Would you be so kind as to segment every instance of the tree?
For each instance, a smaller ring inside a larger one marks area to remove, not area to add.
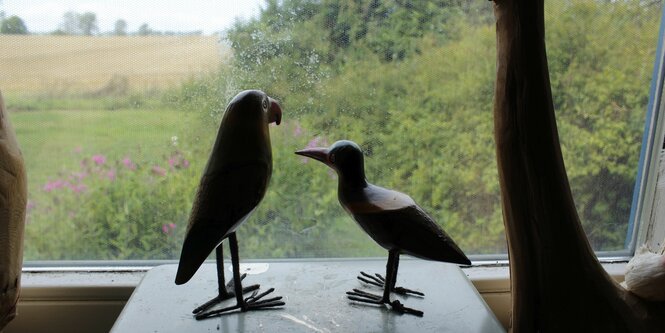
[[[119,36],[124,36],[126,35],[127,23],[125,20],[121,19],[120,19],[116,21],[114,29],[114,35]]]
[[[99,32],[99,29],[97,23],[96,14],[91,12],[87,12],[80,15],[79,18],[79,24],[81,31],[83,35],[90,36]]]
[[[63,22],[60,30],[66,34],[73,35],[93,35],[99,31],[97,24],[96,14],[89,12],[82,14],[70,11],[64,14],[63,18]]]
[[[73,12],[69,11],[71,12],[66,12],[63,16],[63,22],[61,27],[59,30],[65,34],[76,35],[80,33],[78,22],[78,13]]]
[[[3,20],[0,26],[0,33],[7,34],[27,34],[28,32],[27,28],[22,19],[17,16],[13,15]]]
[[[147,23],[143,23],[139,28],[137,32],[138,35],[145,36],[154,34],[154,31],[149,27]]]

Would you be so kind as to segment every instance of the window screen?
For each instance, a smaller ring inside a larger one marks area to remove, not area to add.
[[[280,100],[284,112],[281,126],[271,126],[274,171],[267,195],[248,221],[237,230],[243,258],[292,258],[384,256],[386,252],[363,233],[337,202],[337,176],[322,165],[293,154],[306,146],[326,146],[340,139],[354,140],[364,149],[367,179],[372,183],[410,194],[451,236],[467,254],[506,254],[494,145],[492,113],[496,55],[492,3],[487,1],[292,0],[243,2],[243,6],[205,0],[152,2],[148,1],[6,1],[1,1],[0,84],[28,168],[29,196],[25,246],[25,260],[88,260],[177,259],[196,187],[208,158],[225,105],[241,89],[260,89]],[[546,39],[554,103],[565,162],[578,211],[592,246],[597,251],[624,250],[661,18],[661,1],[570,1],[546,2]]]

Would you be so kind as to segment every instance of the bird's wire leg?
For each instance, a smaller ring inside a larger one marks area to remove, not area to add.
[[[399,254],[397,251],[391,250],[389,254],[389,258],[386,267],[386,273],[387,281],[377,273],[375,277],[361,271],[362,277],[358,275],[358,279],[369,284],[380,286],[384,288],[383,296],[380,296],[357,289],[355,289],[351,292],[347,292],[347,296],[350,300],[365,303],[378,305],[385,304],[390,305],[391,309],[401,314],[411,314],[421,317],[425,314],[421,311],[404,306],[399,300],[390,301],[390,292],[394,288],[398,267]]]
[[[243,288],[241,283],[242,277],[239,270],[239,260],[237,240],[235,232],[229,235],[229,243],[231,251],[231,255],[233,271],[233,281],[234,295],[237,301],[236,305],[200,314],[195,317],[199,320],[216,316],[238,309],[239,309],[243,312],[251,310],[264,309],[272,308],[285,305],[281,296],[279,296],[263,300],[261,299],[275,290],[271,288],[259,294],[257,289],[250,296],[243,300],[242,292]]]
[[[359,276],[357,276],[358,280],[362,281],[364,283],[376,286],[384,289],[385,280],[383,276],[377,273],[375,275],[371,275],[365,272],[361,271]],[[398,294],[410,296],[418,296],[422,297],[426,296],[422,292],[401,287],[393,287],[392,291]]]
[[[260,294],[256,291],[249,297],[243,300],[241,295],[236,297],[242,311],[271,308],[285,305],[285,302],[281,301],[282,297],[280,296],[262,300],[263,297],[273,292],[275,288],[270,288]],[[239,284],[241,284],[239,277],[239,260],[237,239],[235,232],[230,235],[229,240],[233,265],[234,279]],[[236,292],[242,287],[237,285],[235,287]]]
[[[385,282],[385,278],[380,274],[376,273],[373,275],[361,271],[359,276],[357,276],[358,280],[359,280],[367,284],[373,285],[384,289]],[[396,278],[390,287],[392,292],[403,295],[424,297],[425,296],[422,292],[402,287],[395,287]],[[397,271],[399,266],[399,257],[394,258],[394,270]]]
[[[221,302],[231,298],[235,297],[234,285],[234,281],[232,280],[225,285],[227,291],[225,296],[220,296],[222,293],[214,298],[201,305],[192,311],[193,314],[197,314],[202,312]],[[242,293],[245,294],[254,291],[258,290],[260,286],[257,284],[256,284],[245,287],[242,288]],[[244,272],[241,276],[241,281],[248,275]]]
[[[256,310],[261,309],[266,309],[285,305],[285,302],[281,301],[282,297],[280,296],[275,297],[263,300],[261,300],[263,297],[274,291],[274,288],[271,288],[266,291],[258,295],[258,291],[254,291],[252,295],[244,299],[244,301],[246,304],[246,309],[242,310],[242,306],[238,304],[220,309],[206,312],[196,316],[196,319],[199,320],[218,316],[232,311],[237,309],[241,309],[241,311]]]
[[[216,265],[217,273],[218,291],[219,295],[214,298],[201,305],[192,311],[193,314],[199,314],[208,309],[221,302],[234,297],[235,295],[235,287],[234,289],[235,280],[233,279],[226,284],[225,283],[223,256],[223,244],[220,244],[216,249]],[[258,284],[254,284],[241,289],[243,294],[257,290],[260,286]],[[247,275],[243,273],[240,277],[241,282]]]
[[[396,280],[397,272],[399,267],[399,263],[400,259],[399,254],[397,254],[394,263],[394,271],[395,277],[390,285],[391,291],[404,295],[413,295],[423,297],[425,296],[424,293],[402,287],[396,287]]]
[[[410,314],[422,317],[424,313],[422,311],[411,308],[405,306],[398,300],[383,302],[381,296],[370,293],[357,289],[352,289],[354,291],[346,292],[348,299],[358,302],[370,304],[379,305],[388,304],[395,311],[401,314]]]

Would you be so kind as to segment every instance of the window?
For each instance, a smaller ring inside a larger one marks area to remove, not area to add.
[[[292,258],[384,256],[386,252],[370,240],[343,211],[337,202],[336,177],[323,166],[292,154],[305,146],[326,145],[340,139],[354,140],[364,148],[368,181],[408,193],[442,225],[467,254],[506,257],[493,139],[492,104],[495,74],[495,38],[491,3],[444,0],[423,2],[323,0],[257,1],[246,7],[225,7],[214,1],[165,2],[160,8],[142,1],[29,1],[4,0],[2,4],[0,83],[28,167],[29,197],[25,246],[25,260],[140,260],[177,259],[194,193],[217,131],[218,122],[228,100],[242,89],[259,88],[281,101],[284,112],[282,125],[271,127],[274,170],[268,194],[248,222],[238,229],[241,255],[246,258]],[[606,253],[630,253],[634,244],[634,221],[645,219],[638,212],[648,187],[640,176],[653,177],[653,142],[661,135],[651,130],[655,112],[647,113],[659,35],[662,1],[548,1],[546,5],[546,33],[552,88],[565,162],[577,207],[593,249]],[[217,21],[213,18],[236,12],[244,19]],[[660,89],[651,89],[651,105],[659,105]]]

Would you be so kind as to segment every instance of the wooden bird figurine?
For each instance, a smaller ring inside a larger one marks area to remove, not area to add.
[[[257,295],[258,284],[242,289],[241,280],[245,277],[239,274],[239,260],[236,228],[244,222],[264,197],[272,172],[272,156],[269,129],[269,123],[280,124],[282,112],[279,103],[259,90],[242,91],[231,100],[224,113],[213,149],[203,174],[193,205],[176,275],[175,283],[179,285],[188,282],[214,248],[216,255],[219,295],[193,311],[197,319],[207,318],[237,309],[245,311],[285,305],[280,296],[262,300],[263,297],[272,292],[272,288]],[[234,279],[225,286],[222,243],[225,238],[229,239]],[[205,311],[214,305],[235,295],[237,305],[213,311]],[[249,297],[243,300],[243,294],[250,291],[256,291]]]
[[[347,292],[349,299],[370,304],[389,304],[394,311],[406,313],[422,316],[423,312],[406,307],[397,300],[391,301],[389,297],[391,290],[400,294],[425,296],[419,292],[400,287],[395,287],[400,254],[406,254],[423,259],[468,265],[471,263],[455,243],[411,197],[403,193],[387,189],[368,183],[365,177],[363,153],[358,145],[351,141],[344,140],[336,142],[328,148],[312,148],[300,150],[296,154],[315,159],[327,165],[338,173],[338,198],[342,206],[370,237],[389,252],[385,278],[377,274],[373,276],[362,272],[358,278],[363,282],[385,288],[382,296],[355,289],[351,292]]]
[[[27,180],[22,155],[19,149],[15,134],[5,110],[4,102],[0,93],[0,332],[16,315],[16,306],[19,298],[21,273],[23,256],[23,240],[27,199]]]

